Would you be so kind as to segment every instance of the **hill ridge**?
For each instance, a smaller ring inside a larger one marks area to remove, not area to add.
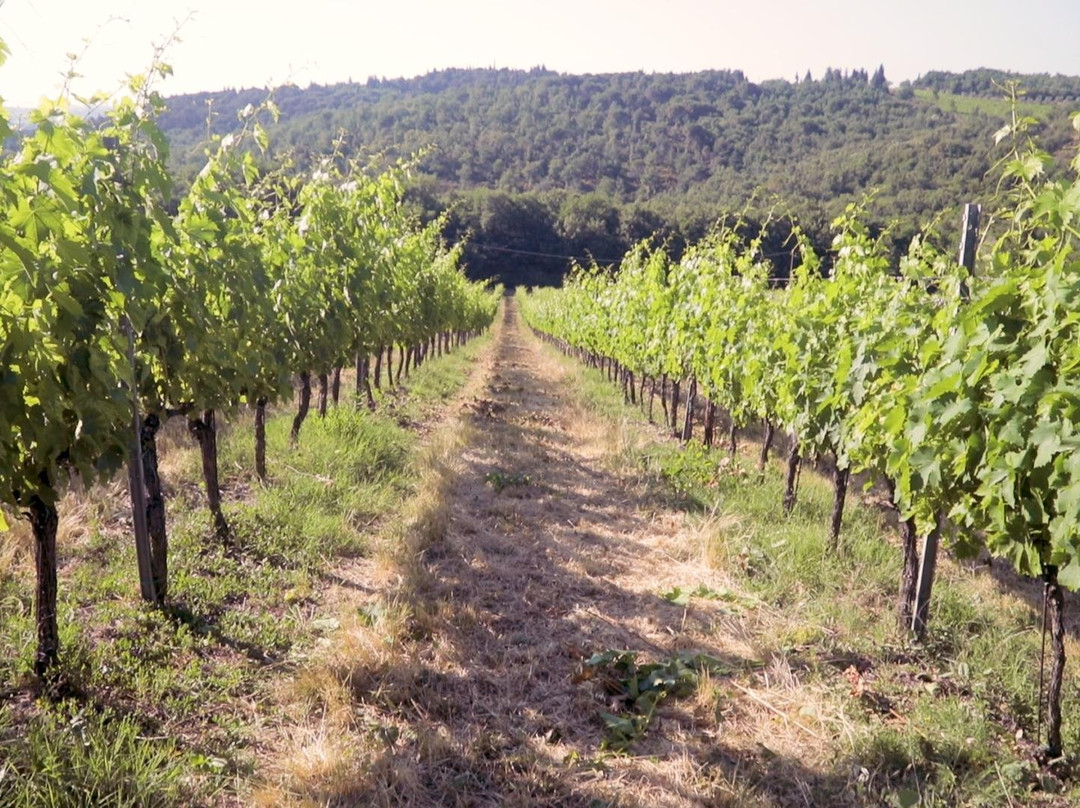
[[[741,211],[754,222],[774,212],[796,217],[822,247],[829,245],[829,223],[848,206],[875,192],[867,216],[876,227],[890,227],[899,249],[926,223],[939,218],[950,241],[958,208],[967,201],[989,202],[994,192],[992,137],[1001,124],[1002,102],[958,103],[950,93],[975,91],[1001,72],[981,70],[962,74],[933,73],[890,89],[884,70],[828,70],[820,79],[751,81],[739,70],[662,73],[561,74],[539,66],[531,70],[452,68],[413,78],[280,88],[273,93],[283,119],[269,130],[273,149],[292,152],[301,167],[329,149],[342,133],[345,152],[392,159],[427,149],[417,168],[413,198],[428,217],[450,208],[449,237],[473,234],[468,260],[475,276],[499,275],[510,284],[556,282],[567,266],[542,258],[523,265],[519,256],[485,247],[564,255],[619,256],[636,240],[656,233],[676,250],[722,216]],[[252,90],[173,96],[162,119],[181,175],[192,176],[200,165],[208,102],[215,116],[211,127],[221,133],[235,127],[236,111],[266,98],[267,90]],[[1042,119],[1040,138],[1051,153],[1071,148],[1070,100],[1029,107]],[[1043,97],[1050,87],[1073,87],[1080,98],[1080,79],[1032,78]]]

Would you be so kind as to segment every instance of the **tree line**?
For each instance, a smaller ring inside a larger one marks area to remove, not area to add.
[[[340,139],[343,153],[392,159],[427,148],[411,182],[411,195],[428,217],[448,213],[455,231],[473,234],[466,262],[472,277],[498,276],[511,284],[558,280],[569,262],[499,250],[505,248],[548,254],[618,258],[647,230],[671,238],[675,247],[699,239],[724,211],[741,210],[763,222],[774,208],[795,216],[820,249],[829,245],[831,220],[872,192],[867,222],[878,230],[889,228],[900,252],[923,226],[967,200],[988,198],[995,186],[987,174],[996,159],[989,136],[1005,121],[984,111],[950,112],[904,88],[890,89],[884,67],[872,71],[830,69],[820,76],[752,83],[740,71],[707,71],[683,74],[564,75],[545,70],[445,70],[414,78],[300,88],[288,85],[274,91],[283,119],[268,129],[272,152],[293,153],[300,164],[328,151]],[[194,176],[207,128],[223,133],[237,110],[266,96],[263,89],[179,96],[168,99],[161,125],[174,145],[174,169],[180,178]],[[1054,108],[1039,125],[1046,149],[1061,156],[1068,149],[1070,127],[1064,106]],[[1000,90],[970,74],[943,74],[976,92],[1000,97]],[[512,207],[525,217],[525,227],[506,227],[505,208]],[[945,236],[951,240],[954,215],[944,217]],[[1033,93],[1040,77],[1023,76]]]

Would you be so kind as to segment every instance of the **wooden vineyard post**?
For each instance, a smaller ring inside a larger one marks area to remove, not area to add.
[[[929,618],[929,603],[932,590],[938,552],[941,523],[941,514],[937,513],[935,517],[935,524],[925,537],[922,552],[919,563],[914,606],[912,610],[912,620],[911,629],[917,638],[922,639],[924,635]]]
[[[125,316],[121,325],[122,331],[128,336],[128,357],[131,371],[132,421],[131,447],[128,460],[128,477],[134,529],[141,598],[151,602],[159,602],[153,574],[152,552],[146,510],[147,506],[142,447],[142,421],[139,406],[133,330],[129,319]]]
[[[920,639],[924,636],[929,616],[929,606],[938,551],[941,528],[941,517],[940,513],[935,516],[935,524],[925,538],[920,558],[911,628],[916,637]],[[969,203],[965,205],[963,217],[962,234],[959,250],[958,262],[970,272],[974,270],[975,254],[978,238],[981,206]],[[968,296],[968,288],[966,282],[960,291],[965,300]]]
[[[974,269],[975,253],[978,242],[981,213],[981,205],[967,203],[964,209],[962,227],[962,233],[958,261],[963,266],[971,273]],[[969,289],[966,280],[961,288],[962,297],[967,300],[969,296]]]
[[[147,504],[148,499],[144,474],[142,439],[143,427],[139,403],[139,394],[134,331],[130,318],[124,313],[120,323],[121,332],[127,336],[127,347],[131,386],[132,422],[131,445],[128,461],[129,495],[131,500],[141,598],[151,602],[159,602],[159,595],[155,584],[152,548],[148,523]],[[114,155],[117,184],[122,187],[125,182],[120,165],[120,143],[118,137],[105,137],[102,144]],[[128,260],[122,247],[117,246],[117,258],[127,265]]]
[[[129,492],[131,503],[141,594],[143,599],[152,602],[158,602],[158,595],[153,576],[153,560],[147,513],[147,496],[144,474],[142,443],[142,421],[140,412],[134,331],[130,318],[124,314],[119,325],[122,333],[127,336],[128,361],[131,375],[132,433],[128,464]],[[116,180],[119,186],[124,186],[124,178],[120,167],[119,138],[107,136],[102,143],[114,156],[116,168]],[[117,246],[117,258],[122,262],[127,263],[124,250]]]
[[[696,376],[691,375],[689,382],[685,407],[685,414],[684,421],[681,433],[681,439],[683,443],[687,443],[691,440],[693,432],[693,421],[695,413],[695,400],[697,396],[697,385]]]

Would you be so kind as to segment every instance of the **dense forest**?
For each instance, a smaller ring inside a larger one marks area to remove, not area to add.
[[[865,203],[869,220],[888,232],[899,251],[919,229],[934,223],[946,243],[955,237],[959,207],[967,201],[991,202],[995,189],[993,136],[1009,107],[1001,101],[1004,83],[1014,79],[1027,89],[1023,110],[1039,118],[1038,137],[1051,153],[1070,147],[1072,133],[1067,114],[1080,103],[1080,79],[1060,76],[1020,76],[984,69],[955,74],[935,72],[891,88],[882,68],[753,83],[738,71],[656,74],[565,75],[546,70],[443,70],[415,78],[276,89],[273,96],[283,115],[271,134],[274,152],[289,153],[301,165],[333,148],[383,162],[422,150],[410,198],[430,213],[450,208],[450,237],[472,233],[466,260],[474,277],[498,275],[509,284],[558,282],[572,258],[616,261],[633,241],[655,234],[677,252],[719,218],[740,215],[753,227],[768,216],[794,217],[821,247],[828,246],[830,221],[851,202]],[[264,89],[173,96],[162,124],[173,144],[173,159],[181,176],[193,174],[208,132],[231,129],[238,111],[267,97]],[[787,220],[774,226],[769,245],[779,273],[785,272]]]

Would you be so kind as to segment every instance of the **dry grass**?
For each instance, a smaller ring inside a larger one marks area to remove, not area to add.
[[[80,483],[75,482],[62,495],[57,505],[58,520],[57,535],[57,546],[62,564],[65,554],[84,547],[100,525],[116,525],[130,520],[126,485],[120,480],[115,479],[94,485],[89,491],[84,491]],[[0,534],[0,581],[17,577],[34,576],[34,537],[29,521],[18,514],[5,510],[5,519],[10,529]]]
[[[376,540],[374,558],[351,560],[334,574],[351,585],[337,588],[328,599],[338,614],[340,627],[318,645],[276,696],[288,719],[275,744],[277,751],[252,799],[258,805],[328,806],[410,804],[411,796],[421,793],[417,759],[397,754],[397,747],[408,743],[424,760],[439,759],[447,753],[448,745],[437,731],[428,731],[395,714],[423,701],[422,667],[415,638],[428,635],[441,618],[426,605],[423,593],[431,587],[425,557],[442,542],[451,519],[451,492],[462,467],[462,452],[471,439],[467,405],[491,371],[491,355],[481,357],[466,387],[435,429],[429,431],[415,463],[416,492],[402,504],[398,520],[385,526]]]
[[[29,522],[5,510],[4,517],[9,526],[9,530],[0,534],[0,582],[28,574],[32,574],[33,568],[34,538]]]
[[[426,578],[425,553],[444,538],[450,519],[450,491],[462,468],[461,451],[469,443],[469,425],[459,417],[433,432],[415,464],[415,472],[418,483],[415,495],[403,505],[399,521],[379,539],[376,554],[376,561],[398,578],[398,589],[403,597],[410,598],[425,588]]]
[[[156,445],[158,456],[158,469],[164,484],[168,486],[175,481],[183,479],[201,480],[198,454],[189,450],[195,445],[194,438],[189,434],[186,417],[179,416],[168,419],[156,435]],[[221,429],[226,428],[225,419],[221,419]]]
[[[361,757],[352,736],[332,723],[324,723],[310,728],[306,726],[293,730],[288,741],[288,755],[278,764],[277,783],[261,786],[251,794],[251,805],[269,808],[280,806],[296,806],[300,808],[314,808],[336,804],[334,800],[347,800],[361,775]],[[305,788],[305,784],[319,784],[311,789]]]

